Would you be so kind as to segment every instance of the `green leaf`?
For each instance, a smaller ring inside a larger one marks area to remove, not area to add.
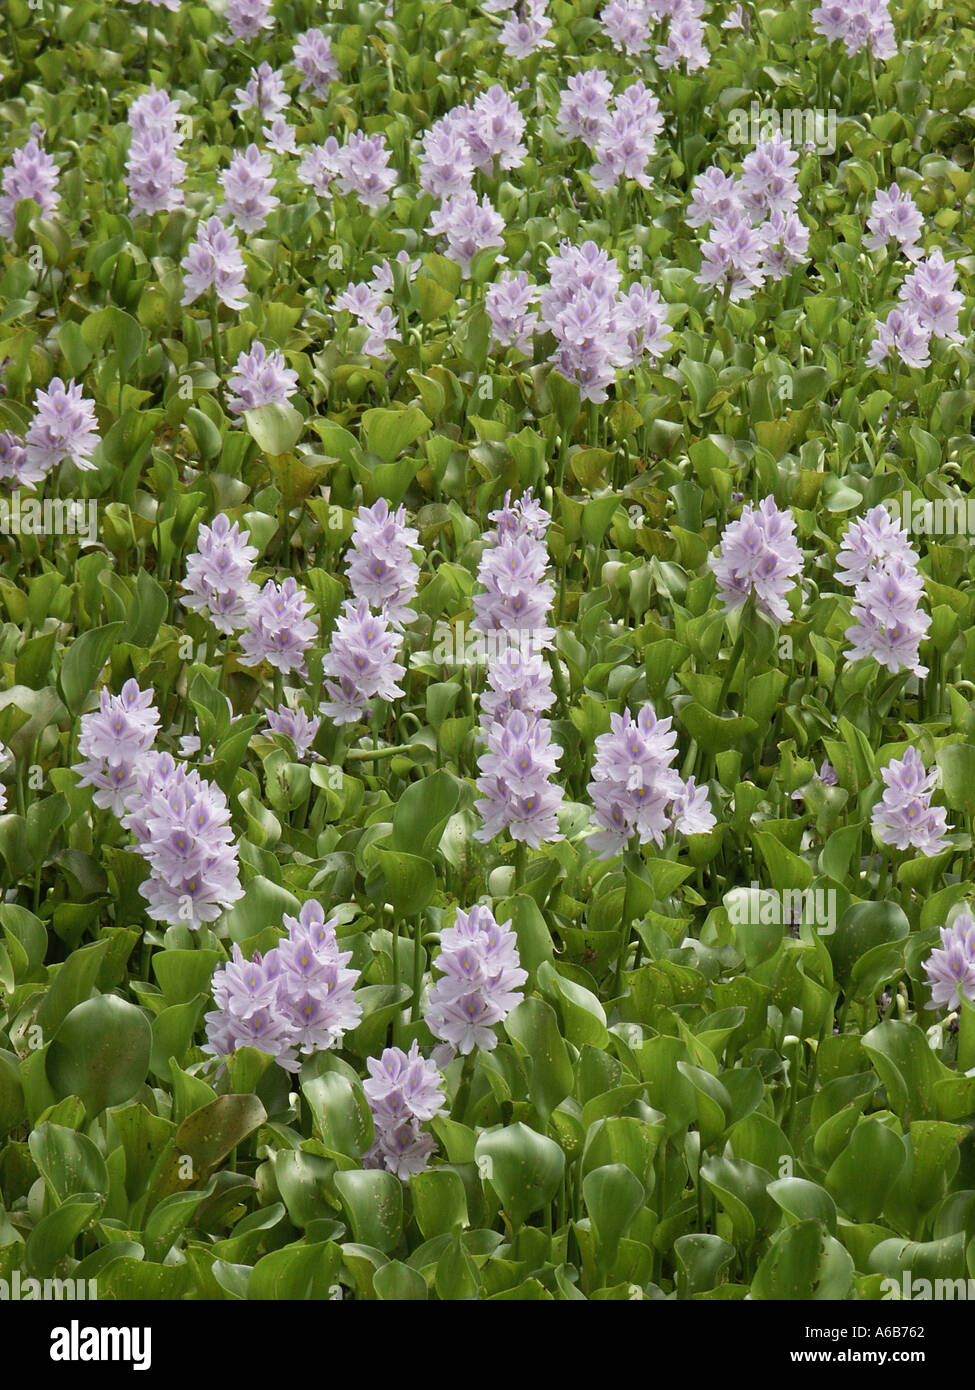
[[[832,1234],[836,1234],[837,1216],[835,1203],[827,1191],[816,1183],[803,1178],[793,1176],[777,1179],[768,1185],[768,1193],[777,1204],[794,1222],[812,1220],[820,1222]]]
[[[426,1241],[459,1227],[466,1227],[469,1221],[465,1187],[459,1174],[451,1169],[440,1167],[413,1174],[409,1180],[413,1204],[414,1219]]]
[[[759,1266],[751,1285],[751,1298],[761,1300],[832,1300],[847,1298],[852,1287],[854,1267],[852,1258],[842,1245],[827,1233],[819,1221],[806,1219],[777,1233]]]
[[[824,1179],[826,1187],[852,1221],[859,1224],[873,1222],[883,1209],[887,1194],[900,1172],[906,1159],[904,1147],[898,1135],[879,1121],[868,1117],[860,1120],[847,1143],[834,1161]]]
[[[935,1056],[924,1033],[915,1024],[894,1020],[886,1020],[870,1030],[861,1040],[886,1091],[889,1107],[903,1120],[938,1118],[934,1092],[937,1082],[952,1075]]]
[[[217,1180],[212,1179],[204,1190],[173,1194],[157,1204],[147,1221],[143,1235],[146,1260],[162,1263],[202,1202],[214,1192]]]
[[[423,1276],[409,1266],[397,1260],[391,1260],[375,1272],[373,1279],[373,1287],[378,1299],[386,1301],[426,1301],[428,1297],[428,1289]]]
[[[50,1275],[62,1258],[73,1248],[75,1241],[82,1231],[89,1227],[105,1204],[104,1195],[77,1193],[70,1196],[56,1208],[38,1221],[28,1236],[24,1250],[24,1268],[31,1277]]]
[[[304,418],[294,407],[283,403],[273,403],[259,406],[243,412],[245,427],[263,452],[273,456],[285,455],[295,447],[304,425]]]
[[[35,1019],[46,1038],[52,1038],[64,1018],[76,1006],[90,997],[110,944],[108,938],[103,938],[74,951],[59,968],[41,1003]]]
[[[362,418],[362,428],[367,450],[387,463],[392,463],[422,435],[429,429],[432,423],[419,407],[413,406],[401,410],[378,408],[365,411]]]
[[[753,719],[742,716],[724,717],[713,714],[702,705],[692,701],[680,709],[677,717],[691,738],[695,740],[704,752],[714,754],[732,748],[739,748],[747,736],[756,732],[757,726]]]
[[[428,860],[396,850],[383,848],[376,844],[373,850],[385,880],[385,899],[401,917],[412,918],[417,916],[432,902],[436,889],[436,876],[433,866]]]
[[[677,1267],[677,1295],[679,1300],[686,1300],[698,1294],[713,1290],[723,1281],[722,1275],[736,1257],[735,1247],[716,1235],[704,1233],[694,1233],[681,1236],[675,1240],[673,1248]]]
[[[390,1172],[371,1170],[348,1170],[335,1173],[334,1185],[348,1215],[356,1242],[372,1246],[385,1253],[394,1249],[401,1239],[403,1220],[403,1190],[400,1181]]]
[[[173,1192],[183,1191],[206,1179],[213,1167],[268,1118],[265,1109],[255,1095],[224,1095],[193,1112],[181,1124],[157,1162],[150,1183],[147,1211]]]
[[[936,761],[941,773],[941,783],[947,804],[951,809],[971,815],[975,812],[975,746],[967,744],[947,744],[936,753]]]
[[[255,1264],[247,1286],[248,1300],[276,1301],[283,1300],[325,1300],[334,1294],[342,1258],[340,1247],[331,1241],[323,1243],[307,1243],[302,1241],[273,1251],[265,1255]]]
[[[584,1177],[582,1187],[585,1204],[596,1235],[601,1263],[606,1270],[610,1268],[619,1248],[619,1243],[644,1205],[645,1194],[643,1186],[627,1166],[619,1163],[594,1168]]]
[[[109,1106],[119,1105],[133,1098],[144,1083],[150,1060],[152,1034],[149,1022],[142,1010],[113,995],[101,995],[78,1004],[63,1020],[48,1050],[46,1064],[48,1078],[58,1096],[78,1095],[84,1102],[90,1119]]]
[[[546,387],[564,440],[570,438],[580,411],[581,398],[578,384],[569,381],[553,368],[546,380]]]
[[[869,901],[851,904],[839,921],[835,932],[824,939],[837,977],[847,977],[859,959],[875,947],[904,940],[910,932],[910,923],[902,909],[890,899],[879,901]]]
[[[445,770],[440,770],[409,785],[399,798],[393,813],[393,830],[389,840],[391,848],[422,859],[431,860],[438,847],[447,823],[456,810],[460,800],[461,787],[457,779]]]
[[[114,622],[101,627],[88,630],[79,635],[68,649],[63,659],[58,677],[58,691],[69,713],[74,717],[81,711],[87,698],[109,658],[125,626],[125,622]]]
[[[547,1002],[534,996],[528,996],[506,1017],[504,1028],[530,1066],[529,1094],[541,1118],[547,1122],[556,1108],[573,1089],[573,1070],[559,1028],[555,1012]]]
[[[488,1131],[478,1138],[475,1148],[475,1158],[479,1171],[495,1190],[514,1229],[520,1228],[528,1217],[551,1201],[559,1187],[565,1167],[565,1155],[561,1146],[519,1122],[504,1128]]]
[[[46,1122],[31,1132],[28,1141],[31,1156],[55,1199],[60,1203],[70,1196],[80,1193],[107,1195],[109,1189],[109,1177],[104,1158],[94,1142],[84,1135],[58,1124]]]
[[[316,1131],[328,1152],[357,1161],[373,1141],[373,1129],[370,1110],[361,1087],[339,1071],[327,1071],[319,1075],[302,1076],[301,1089],[311,1110]]]

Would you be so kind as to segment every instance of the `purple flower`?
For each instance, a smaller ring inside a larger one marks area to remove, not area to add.
[[[789,609],[784,597],[793,587],[802,570],[802,554],[794,538],[795,523],[790,509],[779,511],[772,497],[768,495],[756,509],[746,504],[740,519],[729,524],[722,534],[718,556],[709,556],[708,563],[718,582],[721,600],[729,612],[743,605],[753,593],[759,609],[780,624],[789,619]]]
[[[903,850],[914,847],[927,857],[936,855],[948,846],[945,809],[929,805],[938,777],[937,768],[927,773],[919,754],[913,747],[908,747],[902,760],[893,759],[880,773],[886,787],[881,800],[874,806],[872,824],[881,842]]]
[[[600,15],[600,23],[616,50],[635,56],[645,53],[649,48],[651,17],[651,6],[644,0],[612,0],[604,6]]]
[[[927,1008],[961,1009],[962,997],[975,1003],[975,920],[966,912],[958,915],[951,924],[940,929],[941,947],[933,950],[925,962],[925,970],[932,999],[926,1004]]]
[[[595,146],[604,127],[608,125],[610,117],[609,108],[612,95],[612,87],[605,71],[599,68],[591,68],[568,79],[566,89],[562,92],[557,120],[558,129],[569,139],[579,138],[591,147]],[[602,16],[605,22],[606,10]]]
[[[45,474],[68,458],[81,470],[90,471],[98,466],[92,462],[92,455],[100,441],[93,403],[82,397],[82,387],[72,379],[66,387],[61,378],[53,377],[46,390],[37,389],[34,404],[35,413],[25,439],[27,465],[34,474],[39,469]]]
[[[685,214],[685,219],[690,226],[696,227],[724,220],[735,214],[743,215],[745,210],[742,190],[734,176],[725,173],[717,166],[712,166],[695,177],[692,187],[692,197]]]
[[[755,149],[744,158],[742,168],[741,187],[744,205],[757,217],[776,212],[786,216],[792,213],[799,199],[796,165],[799,157],[789,142],[777,130],[766,140],[759,141]]]
[[[547,617],[554,595],[554,586],[546,576],[548,556],[542,536],[551,519],[530,492],[510,506],[510,493],[505,495],[504,507],[490,516],[497,526],[485,536],[487,544],[480,561],[477,578],[485,592],[476,594],[473,599],[474,618],[471,629],[480,632],[531,632],[537,650],[552,644],[555,631],[548,626]]]
[[[500,85],[495,84],[476,98],[466,119],[465,134],[477,167],[488,174],[494,169],[496,160],[498,169],[510,169],[520,166],[528,155],[522,140],[525,128],[525,119],[514,101]]]
[[[630,711],[610,715],[611,730],[595,740],[596,755],[589,787],[597,832],[589,837],[589,843],[604,860],[625,849],[635,833],[641,844],[651,841],[662,846],[665,833],[674,827],[686,833],[707,833],[715,823],[705,788],[696,788],[693,777],[685,784],[671,766],[676,756],[676,738],[670,717],[658,720],[650,704],[643,705],[635,721]]]
[[[779,280],[795,266],[803,263],[807,258],[809,232],[795,213],[784,214],[776,210],[771,213],[766,221],[758,229],[763,241],[761,270],[771,280]]]
[[[269,124],[262,127],[262,139],[277,153],[282,155],[297,153],[297,148],[295,130],[284,117],[278,116]]]
[[[667,306],[655,290],[637,283],[631,286],[627,293],[617,298],[614,319],[616,330],[624,335],[627,344],[629,361],[626,365],[634,365],[644,353],[657,360],[672,348],[667,317]]]
[[[238,88],[235,93],[237,99],[231,107],[241,115],[252,109],[257,110],[263,119],[272,118],[285,109],[290,102],[285,90],[283,76],[281,70],[273,70],[268,62],[263,62],[253,72],[247,84],[242,88]]]
[[[382,294],[392,290],[392,272],[386,261],[371,281],[351,284],[335,299],[336,312],[347,311],[370,331],[361,349],[366,355],[384,356],[386,341],[400,341],[400,335],[395,316],[389,305],[382,300]]]
[[[339,192],[344,194],[353,193],[364,206],[374,210],[382,208],[388,201],[388,194],[396,185],[398,178],[397,171],[387,168],[391,154],[383,136],[379,134],[369,136],[354,131],[335,157]]]
[[[682,790],[674,799],[671,813],[674,829],[683,835],[708,834],[716,823],[710,804],[707,787],[696,787],[695,779],[692,775],[683,786]]]
[[[184,195],[180,186],[185,176],[187,164],[176,155],[173,135],[163,128],[141,133],[134,133],[129,149],[126,166],[126,182],[135,212],[152,214],[158,211],[172,210],[183,205]]]
[[[529,715],[538,715],[549,709],[554,702],[554,697],[549,670],[540,652],[526,651],[518,641],[511,641],[488,663],[487,688],[481,695],[480,706],[483,730],[488,730],[494,722],[504,722],[508,714],[517,710]]]
[[[746,218],[732,212],[728,217],[715,222],[709,237],[702,247],[702,265],[697,280],[705,287],[719,287],[735,302],[748,298],[764,283],[765,274],[763,264],[765,252],[765,240],[760,230],[752,226]]]
[[[258,597],[254,599],[247,611],[247,630],[240,636],[241,664],[254,666],[265,660],[284,674],[295,672],[304,677],[307,673],[305,650],[317,635],[317,624],[307,617],[314,606],[291,575],[280,585],[269,579]]]
[[[879,505],[870,509],[862,519],[856,519],[849,524],[842,538],[840,549],[837,554],[835,576],[840,583],[851,587],[861,583],[873,570],[891,561],[902,560],[916,567],[918,557],[908,538],[908,532],[896,524],[886,507]]]
[[[409,606],[416,594],[420,571],[411,552],[418,544],[418,531],[406,524],[406,511],[402,506],[392,513],[385,499],[381,498],[372,508],[360,507],[355,521],[346,571],[356,601],[365,600],[371,608],[379,609],[394,628],[401,628],[416,617]]]
[[[553,43],[547,36],[554,22],[545,14],[545,0],[527,0],[524,16],[511,15],[503,25],[499,35],[501,46],[507,56],[519,60],[543,49],[554,47]]]
[[[751,22],[749,14],[744,10],[740,4],[735,4],[731,8],[727,16],[721,23],[721,28],[732,30],[738,29],[747,33]]]
[[[322,97],[327,96],[329,84],[339,79],[339,68],[332,52],[331,41],[320,29],[312,28],[300,35],[294,44],[292,62],[302,74],[300,91],[309,90]]]
[[[136,771],[136,785],[127,797],[123,825],[137,837],[136,849],[150,864],[150,877],[139,886],[151,918],[173,924],[184,923],[193,929],[214,920],[243,895],[226,797],[217,785],[205,780],[195,771],[166,758],[143,758]]]
[[[188,556],[185,578],[181,585],[189,595],[180,600],[187,609],[207,615],[219,631],[229,634],[247,625],[249,609],[258,595],[257,586],[249,579],[259,551],[247,543],[249,533],[240,531],[236,522],[231,525],[229,518],[222,513],[215,517],[211,526],[200,525],[196,551]]]
[[[279,1015],[294,1026],[294,1046],[304,1055],[330,1049],[340,1042],[345,1032],[360,1021],[363,1007],[355,1000],[354,991],[360,972],[347,966],[353,952],[338,950],[335,920],[326,921],[320,904],[313,901],[305,904],[298,919],[284,916],[290,935],[279,944],[280,972],[276,1007]]]
[[[923,228],[923,219],[919,209],[908,193],[902,193],[897,183],[892,183],[888,190],[878,190],[866,222],[870,234],[864,238],[863,245],[870,250],[882,249],[893,239],[905,256],[913,262],[918,260],[922,253],[919,243]]]
[[[287,367],[282,352],[276,348],[269,353],[262,343],[256,342],[249,353],[241,352],[237,361],[234,374],[230,376],[228,384],[233,394],[226,409],[233,414],[241,414],[245,411],[267,404],[287,404],[298,388],[297,372]]]
[[[885,321],[877,324],[877,333],[866,358],[867,366],[876,367],[889,356],[896,354],[908,367],[922,369],[930,365],[929,347],[931,333],[925,328],[912,310],[893,308]]]
[[[31,126],[31,137],[24,146],[14,151],[9,165],[4,169],[0,183],[0,234],[8,240],[14,238],[17,206],[22,200],[31,199],[37,204],[43,217],[49,217],[59,204],[59,196],[57,191],[59,167],[43,149],[41,128],[37,124]]]
[[[436,1152],[436,1144],[432,1137],[421,1129],[420,1122],[414,1119],[409,1119],[397,1124],[383,1122],[384,1118],[374,1112],[375,1142],[362,1159],[363,1167],[367,1169],[383,1167],[401,1179],[408,1179],[411,1175],[425,1171],[430,1157]]]
[[[849,56],[868,46],[876,59],[885,60],[895,55],[897,51],[895,35],[886,0],[828,0],[812,10],[810,16],[816,31],[830,41],[842,41]]]
[[[84,760],[71,769],[80,774],[80,786],[90,785],[95,788],[93,797],[95,804],[118,815],[124,810],[125,798],[137,785],[137,765],[152,748],[159,725],[159,715],[153,704],[153,691],[141,691],[137,683],[131,679],[123,685],[120,695],[114,696],[103,686],[98,711],[82,715],[78,750]]]
[[[313,188],[320,197],[330,196],[331,185],[338,175],[340,148],[336,139],[333,135],[322,144],[308,147],[297,169],[297,176],[300,182]]]
[[[294,744],[299,761],[303,760],[316,736],[320,725],[320,719],[316,716],[309,718],[302,709],[292,710],[283,704],[277,711],[268,711],[266,717],[269,730],[289,736]]]
[[[220,181],[226,199],[220,209],[221,216],[232,218],[243,231],[250,232],[262,229],[269,214],[280,201],[271,191],[276,181],[270,177],[272,166],[270,158],[252,143],[245,152],[233,156],[229,167],[221,176]]]
[[[583,399],[599,403],[607,399],[607,387],[614,382],[617,368],[629,363],[631,356],[625,334],[615,325],[616,305],[622,279],[617,265],[593,241],[576,248],[566,241],[547,263],[551,284],[541,292],[541,315],[543,323],[555,337],[557,346],[552,361],[561,374],[578,384]]]
[[[151,214],[160,210],[170,210],[183,205],[184,198],[180,185],[185,177],[186,165],[175,153],[185,138],[179,127],[180,111],[179,104],[169,98],[168,94],[152,85],[148,91],[133,102],[129,114],[129,124],[132,134],[127,161],[127,183],[135,210]]]
[[[429,1121],[444,1108],[443,1077],[435,1065],[420,1054],[418,1041],[414,1040],[408,1054],[398,1047],[385,1048],[380,1058],[368,1058],[366,1063],[370,1076],[362,1085],[375,1117],[376,1111],[398,1123],[407,1118],[414,1118],[421,1122]]]
[[[504,221],[487,197],[479,201],[474,191],[469,189],[461,193],[451,195],[444,198],[441,208],[432,213],[428,230],[434,235],[442,235],[446,241],[445,255],[461,266],[464,279],[470,277],[472,260],[479,251],[489,247],[503,247]]]
[[[485,296],[485,305],[491,322],[494,348],[514,347],[527,357],[532,353],[532,338],[538,323],[538,315],[531,307],[537,302],[538,290],[529,280],[525,272],[514,275],[506,271],[498,282],[488,285]]]
[[[154,84],[150,84],[149,90],[135,99],[129,109],[128,123],[133,132],[143,134],[155,129],[164,129],[171,132],[177,145],[182,144],[184,136],[179,129],[181,111],[179,102],[170,98],[165,90],[156,88]]]
[[[919,661],[919,644],[926,634],[932,620],[917,607],[923,587],[921,578],[911,562],[896,557],[872,569],[857,585],[851,612],[857,623],[844,632],[852,647],[844,655],[851,661],[870,656],[892,673],[907,669],[918,677],[926,676],[928,670]]]
[[[15,490],[22,487],[32,488],[46,476],[46,469],[37,461],[29,462],[26,448],[21,440],[10,431],[0,431],[0,482],[8,484]]]
[[[684,63],[687,73],[707,66],[710,62],[710,53],[704,43],[705,27],[691,9],[703,10],[703,5],[697,6],[687,3],[683,8],[689,12],[679,15],[675,14],[669,24],[666,43],[657,47],[655,56],[658,67],[667,70]]]
[[[911,314],[917,320],[922,334],[961,342],[958,332],[959,313],[965,298],[956,288],[957,274],[954,262],[946,262],[940,249],[935,248],[928,257],[920,261],[904,281],[899,294],[899,301],[905,314]]]
[[[425,1018],[430,1031],[448,1046],[439,1052],[468,1054],[477,1046],[489,1052],[497,1046],[494,1025],[503,1021],[521,998],[521,987],[528,979],[527,971],[521,968],[516,937],[508,922],[498,924],[489,908],[476,904],[466,913],[458,908],[453,926],[441,932],[439,954],[434,963],[444,976],[430,990]]]
[[[471,149],[462,131],[458,130],[455,122],[445,118],[438,121],[423,135],[419,165],[419,184],[422,189],[438,199],[469,191],[474,169],[474,161]]]
[[[557,813],[564,796],[563,789],[551,781],[561,749],[552,744],[548,720],[515,710],[492,722],[483,735],[488,749],[479,759],[476,786],[480,796],[474,807],[484,822],[473,834],[480,842],[488,842],[507,828],[513,840],[526,842],[533,848],[564,838],[558,829]]]
[[[233,943],[231,961],[215,970],[211,988],[217,1008],[204,1016],[207,1039],[202,1051],[218,1058],[227,1057],[240,1048],[249,1046],[271,1055],[288,1071],[299,1070],[294,1054],[295,1032],[293,1025],[277,1008],[280,963],[276,948],[263,956],[257,951],[250,962],[245,960],[238,944]]]
[[[652,180],[645,167],[654,152],[656,137],[664,126],[657,99],[641,82],[635,82],[617,98],[616,109],[610,120],[604,123],[595,144],[596,161],[590,174],[596,187],[604,191],[616,185],[620,179],[632,178],[644,189],[651,188]]]
[[[329,698],[321,702],[320,709],[334,724],[357,722],[363,718],[370,702],[377,697],[389,701],[402,697],[404,692],[396,683],[405,673],[405,667],[395,662],[400,640],[386,617],[372,614],[365,600],[356,603],[350,600],[344,604],[333,634],[330,649],[323,662],[323,673],[334,678],[323,683]]]
[[[218,217],[213,217],[198,225],[196,240],[181,264],[185,274],[185,293],[180,303],[187,306],[212,287],[221,303],[233,310],[239,310],[246,302],[244,291],[245,270],[236,235],[232,229],[225,228]]]
[[[270,15],[271,0],[229,0],[226,16],[233,40],[257,38],[262,30],[270,30],[275,26]]]

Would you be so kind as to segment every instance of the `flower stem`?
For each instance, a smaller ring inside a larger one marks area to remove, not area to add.
[[[411,1023],[417,1022],[420,1017],[420,998],[422,982],[423,968],[422,925],[423,921],[421,913],[414,921],[414,944],[413,977],[412,985],[413,993],[411,1004],[410,1019]]]
[[[225,404],[223,373],[223,366],[220,341],[218,318],[218,302],[215,287],[210,288],[210,305],[211,349],[213,357],[214,371],[218,378],[217,394],[222,409]]]
[[[474,1055],[473,1051],[464,1056],[461,1076],[456,1095],[450,1111],[450,1118],[461,1123],[468,1103],[473,1076],[474,1062]]]

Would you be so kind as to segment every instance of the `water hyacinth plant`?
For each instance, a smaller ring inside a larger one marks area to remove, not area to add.
[[[975,1077],[975,475],[971,112],[975,30],[969,5],[853,0],[807,5],[694,0],[232,1],[222,5],[8,2],[0,81],[0,1277],[95,1278],[104,1300],[639,1301],[686,1303],[846,1300],[860,1322],[905,1279],[966,1281],[973,1265]]]

